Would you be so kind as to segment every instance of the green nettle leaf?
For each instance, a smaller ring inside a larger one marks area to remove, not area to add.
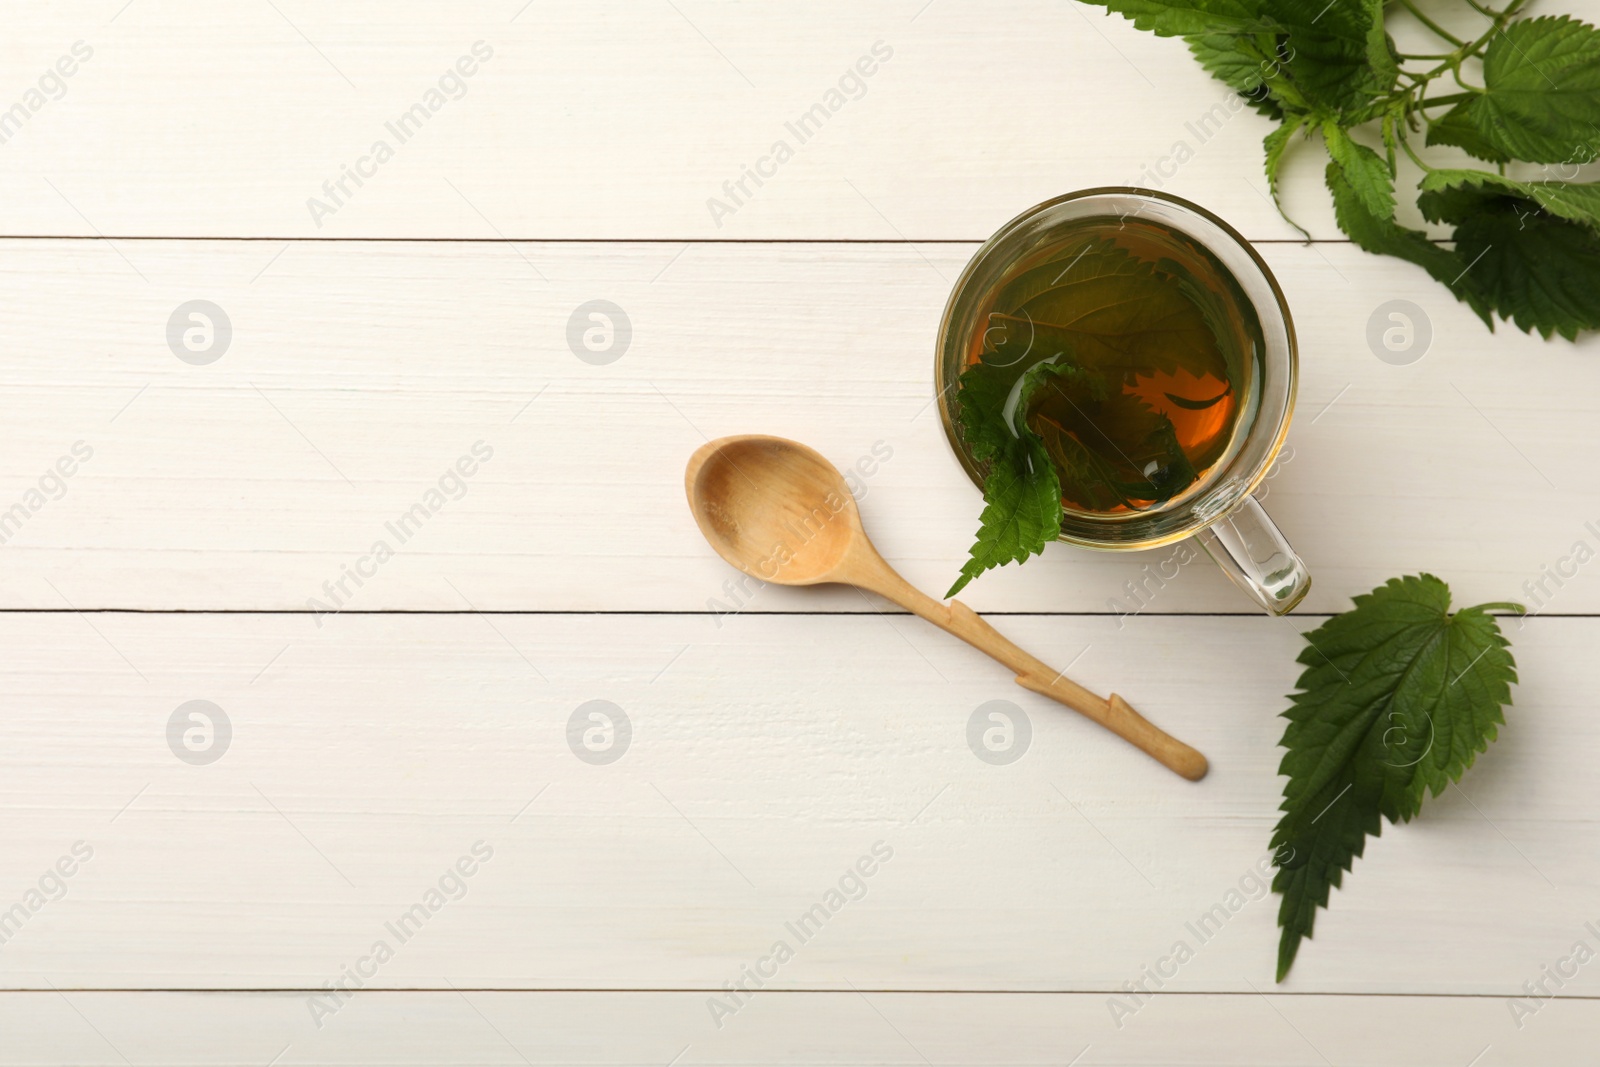
[[[1516,675],[1513,659],[1490,609],[1522,611],[1516,604],[1486,604],[1451,613],[1449,587],[1429,574],[1394,579],[1355,600],[1355,607],[1310,632],[1297,661],[1305,666],[1287,712],[1280,773],[1288,777],[1272,842],[1279,869],[1272,887],[1280,896],[1277,981],[1285,979],[1303,938],[1311,938],[1316,914],[1364,850],[1366,837],[1381,835],[1382,818],[1396,824],[1415,817],[1429,791],[1435,797],[1460,778],[1496,736]]]
[[[1272,119],[1281,119],[1284,113],[1279,103],[1273,98],[1265,81],[1265,72],[1270,69],[1270,61],[1258,46],[1254,37],[1244,37],[1223,33],[1187,36],[1186,43],[1203,68],[1231,88],[1254,109]]]
[[[1600,183],[1578,183],[1554,181],[1521,182],[1488,172],[1472,170],[1441,169],[1428,172],[1419,187],[1425,195],[1418,200],[1430,221],[1460,221],[1476,210],[1489,207],[1507,194],[1533,201],[1554,216],[1600,229]],[[1429,197],[1429,193],[1441,193],[1436,197]]]
[[[1022,368],[1000,367],[979,363],[968,367],[960,376],[957,394],[957,419],[963,439],[976,462],[984,464],[1004,456],[1016,436],[1003,412],[1013,386],[1022,373]]]
[[[1381,217],[1371,212],[1351,181],[1337,162],[1331,162],[1326,170],[1326,180],[1334,201],[1336,219],[1341,229],[1360,247],[1370,252],[1395,256],[1423,267],[1430,275],[1447,286],[1492,328],[1493,323],[1489,306],[1458,250],[1451,250],[1434,243],[1421,231],[1401,226],[1390,217]]]
[[[1061,501],[1058,478],[1040,439],[1030,435],[1017,439],[992,461],[984,485],[985,505],[977,538],[958,579],[945,596],[952,597],[982,572],[1007,563],[1024,561],[1060,535]]]
[[[1500,315],[1526,330],[1538,330],[1545,338],[1556,332],[1572,340],[1582,330],[1600,328],[1600,190],[1593,184],[1550,182],[1526,183],[1473,171],[1437,171],[1428,174],[1418,206],[1429,221],[1453,224],[1458,256],[1469,265],[1473,282]]]
[[[1600,156],[1600,30],[1567,16],[1517,20],[1491,39],[1483,58],[1485,91],[1464,104],[1464,112],[1490,146],[1509,157],[1535,163],[1585,163]]]
[[[1088,0],[1132,20],[1138,29],[1164,36],[1209,35],[1213,34],[1244,35],[1256,33],[1271,27],[1261,16],[1262,0]]]
[[[957,395],[957,419],[962,437],[976,462],[988,465],[984,483],[985,508],[980,521],[980,530],[960,577],[945,596],[952,596],[983,571],[1012,562],[1022,562],[1060,535],[1061,497],[1058,477],[1043,444],[1035,434],[1017,431],[1006,411],[1022,370],[1014,366],[998,367],[979,362],[968,367],[960,377]]]
[[[1265,83],[1278,104],[1301,108],[1324,107],[1336,110],[1361,107],[1373,93],[1387,92],[1397,78],[1398,68],[1376,13],[1381,9],[1380,0],[1258,0],[1085,0],[1132,19],[1138,28],[1164,36],[1183,36],[1210,71],[1241,93],[1256,79]],[[1245,61],[1255,57],[1256,71],[1245,71]]]
[[[1457,255],[1469,264],[1474,286],[1484,294],[1501,316],[1525,331],[1537,330],[1546,338],[1557,332],[1572,341],[1580,331],[1600,329],[1600,235],[1593,227],[1556,217],[1531,200],[1506,195],[1454,220]],[[1453,206],[1441,200],[1448,193],[1425,193],[1420,203],[1427,215],[1441,215]]]
[[[1069,245],[1046,261],[1024,272],[1008,283],[996,297],[996,307],[1014,315],[1037,298],[1058,290],[1064,296],[1091,288],[1108,289],[1115,287],[1117,279],[1129,278],[1147,269],[1137,258],[1130,255],[1110,241],[1089,239],[1080,244]],[[997,341],[1013,342],[1022,340],[1003,333]]]
[[[1087,476],[1072,479],[1074,493],[1090,492],[1096,500],[1108,500],[1138,510],[1176,495],[1198,479],[1198,472],[1180,445],[1171,421],[1136,396],[1109,387],[1098,374],[1076,365],[1045,363],[1034,366],[1024,378],[1015,419],[1042,440],[1051,456],[1062,456],[1071,464],[1067,469]]]
[[[1351,191],[1368,213],[1379,219],[1391,219],[1396,211],[1392,175],[1385,160],[1371,149],[1352,140],[1342,127],[1330,120],[1323,125],[1324,138],[1331,157],[1338,166]]]
[[[1023,375],[1023,383],[1017,396],[1017,414],[1013,416],[1013,422],[1031,427],[1031,417],[1043,400],[1053,395],[1067,398],[1075,405],[1103,403],[1113,391],[1107,381],[1097,372],[1078,364],[1046,361],[1031,366]]]
[[[1264,0],[1265,13],[1284,29],[1284,46],[1292,56],[1284,68],[1307,105],[1343,111],[1361,108],[1375,95],[1388,92],[1398,77],[1398,68],[1383,35],[1380,1],[1368,0]]]
[[[1080,503],[1103,510],[1108,510],[1126,502],[1127,494],[1114,484],[1114,475],[1098,452],[1087,447],[1075,434],[1084,430],[1081,421],[1069,427],[1041,415],[1039,409],[1043,401],[1063,398],[1081,412],[1097,411],[1107,398],[1110,387],[1101,376],[1075,365],[1046,362],[1035,365],[1026,374],[1019,390],[1014,421],[1039,438],[1049,458],[1057,469],[1084,499]]]
[[[1386,31],[1384,21],[1384,9],[1386,0],[1361,0],[1363,19],[1365,30],[1366,61],[1372,72],[1372,84],[1378,92],[1388,91],[1399,77],[1398,52]]]
[[[1483,135],[1472,116],[1467,101],[1453,107],[1429,126],[1425,141],[1428,146],[1447,145],[1461,148],[1476,158],[1495,163],[1506,163],[1511,157],[1496,147]]]

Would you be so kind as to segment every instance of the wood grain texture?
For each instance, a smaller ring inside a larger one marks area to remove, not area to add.
[[[122,247],[129,263],[101,242],[0,242],[0,275],[31,295],[0,310],[10,344],[0,356],[0,443],[13,462],[0,483],[0,513],[16,502],[80,439],[95,455],[1,547],[0,604],[11,607],[307,609],[313,601],[356,609],[653,610],[871,610],[853,591],[766,589],[749,599],[724,589],[734,573],[703,545],[683,498],[681,469],[705,439],[751,430],[801,439],[842,467],[860,464],[864,522],[885,557],[917,586],[947,588],[973,538],[982,501],[954,460],[930,403],[934,339],[946,295],[973,246],[495,245],[149,242]],[[1600,378],[1594,343],[1541,342],[1504,327],[1493,336],[1416,268],[1340,245],[1267,245],[1263,251],[1285,288],[1302,340],[1300,407],[1266,506],[1311,567],[1315,585],[1302,611],[1332,611],[1393,574],[1435,569],[1466,602],[1518,598],[1557,613],[1600,610],[1600,580],[1572,560],[1575,543],[1600,548],[1600,495],[1588,426]],[[1131,580],[1150,611],[1251,611],[1251,606],[1203,556],[1182,567],[1173,549],[1108,555],[1056,544],[1040,559],[985,575],[962,594],[979,611],[1132,611]],[[166,322],[180,304],[199,297],[220,304],[233,324],[232,344],[216,363],[192,367],[167,348]],[[1412,366],[1384,364],[1367,347],[1368,320],[1383,302],[1412,299],[1432,322],[1432,348]],[[593,298],[620,304],[632,323],[632,342],[616,363],[591,366],[568,349],[568,318]],[[495,454],[404,544],[389,528],[481,441]],[[371,578],[334,595],[323,589],[359,564]],[[360,562],[381,539],[395,554],[380,566]]]
[[[719,1030],[710,1021],[703,993],[361,992],[318,1029],[299,994],[53,993],[0,996],[0,1021],[7,1033],[0,1064],[144,1065],[254,1067],[270,1062],[296,1067],[311,1065],[547,1064],[822,1065],[837,1067],[955,1063],[999,1067],[1066,1064],[1161,1067],[1317,1067],[1329,1062],[1377,1067],[1458,1067],[1473,1060],[1501,1065],[1577,1064],[1600,1018],[1600,1006],[1591,1000],[1558,999],[1516,1031],[1500,1002],[1476,999],[1217,995],[1162,997],[1117,1029],[1101,996],[857,993],[758,994]]]
[[[8,107],[81,40],[93,53],[2,146],[0,233],[39,235],[624,238],[982,239],[1025,207],[1076,187],[1160,183],[1237,221],[1252,238],[1295,238],[1267,198],[1260,142],[1272,126],[1249,110],[1227,108],[1228,91],[1193,62],[1182,43],[1139,33],[1128,22],[1073,4],[1010,0],[975,10],[941,0],[783,6],[706,3],[472,0],[466,2],[209,4],[201,0],[86,0],[19,11],[5,43]],[[1322,150],[1311,144],[1291,159],[1286,188],[1296,217],[1320,236],[1338,236],[1321,182]],[[388,127],[434,91],[438,107],[404,140]],[[440,92],[439,81],[481,40],[493,57]],[[730,194],[723,187],[759,165],[769,177]],[[358,166],[367,176],[331,194],[322,188]],[[819,103],[826,117],[791,131]],[[715,197],[733,210],[720,218],[707,205]],[[775,142],[787,143],[793,156],[777,164]],[[320,215],[307,206],[314,196],[334,210]],[[378,164],[377,141],[393,153]]]
[[[1275,904],[1256,884],[1280,793],[1275,744],[1300,642],[1292,620],[1148,618],[1119,634],[1106,618],[1011,618],[1005,626],[1020,644],[1067,663],[1086,686],[1118,692],[1212,758],[1206,780],[1189,784],[1088,722],[1012,685],[1007,672],[950,637],[906,618],[749,616],[718,627],[706,616],[341,616],[319,631],[305,615],[4,615],[10,740],[0,784],[0,912],[81,838],[95,855],[0,951],[0,985],[30,988],[318,988],[387,940],[396,951],[369,986],[719,989],[785,940],[796,953],[769,984],[779,988],[1112,991],[1187,942],[1193,952],[1167,990],[1246,993],[1271,986]],[[1589,848],[1600,791],[1586,660],[1600,621],[1547,617],[1514,634],[1522,683],[1494,751],[1417,821],[1372,841],[1282,990],[1515,995],[1595,924],[1600,865]],[[215,702],[232,722],[232,745],[208,767],[177,760],[165,734],[174,709],[195,698]],[[580,761],[568,741],[569,720],[590,700],[613,701],[632,724],[628,748],[607,766]],[[994,699],[1014,702],[1032,737],[1015,763],[984,762],[971,746],[974,712]],[[389,928],[480,839],[495,855],[403,945]],[[822,927],[788,930],[878,843],[892,852]],[[1563,993],[1600,993],[1587,968]],[[1219,904],[1223,917],[1190,929]]]

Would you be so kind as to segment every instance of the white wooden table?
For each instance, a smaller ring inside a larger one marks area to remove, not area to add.
[[[1304,246],[1264,198],[1258,116],[1234,114],[1201,144],[1191,127],[1225,96],[1181,48],[1067,2],[942,0],[786,5],[677,0],[388,2],[74,0],[8,11],[0,110],[22,103],[1,147],[0,515],[20,503],[0,551],[5,737],[0,793],[0,1064],[1483,1064],[1591,1063],[1600,1014],[1600,963],[1585,968],[1519,1029],[1508,1002],[1581,941],[1600,948],[1596,680],[1600,563],[1578,569],[1512,637],[1522,679],[1501,738],[1462,784],[1371,844],[1282,986],[1273,986],[1276,899],[1251,891],[1280,797],[1277,741],[1302,630],[1388,577],[1427,569],[1450,581],[1460,603],[1510,599],[1600,535],[1600,347],[1489,332],[1416,268],[1356,251],[1333,228],[1314,144],[1290,160],[1286,199],[1319,241]],[[1303,345],[1299,414],[1268,505],[1314,570],[1316,586],[1298,618],[1263,618],[1205,561],[1184,568],[1138,615],[1118,618],[1123,586],[1164,555],[1094,555],[1065,546],[976,582],[966,599],[1021,643],[1102,691],[1112,688],[1212,759],[1212,775],[1191,786],[920,622],[843,590],[762,589],[730,615],[729,569],[700,540],[682,499],[682,463],[702,439],[752,430],[801,438],[842,464],[885,451],[860,507],[883,552],[914,582],[939,593],[958,568],[980,510],[929,405],[934,332],[951,283],[980,240],[1023,207],[1073,188],[1138,182],[1182,141],[1195,151],[1164,187],[1216,210],[1258,243],[1289,296]],[[1423,307],[1434,339],[1419,362],[1382,363],[1364,340],[1370,315],[1396,296]],[[968,716],[989,699],[1014,700],[1032,724],[1024,758],[991,766],[967,746]],[[622,358],[589,363],[568,346],[568,319],[589,300],[611,301],[632,326]],[[630,727],[620,759],[586,763],[569,747],[568,719],[594,699],[620,707]],[[230,325],[178,359],[167,326],[191,300],[215,304]],[[1132,1016],[1110,1002],[1183,939],[1196,953]],[[1241,887],[1251,899],[1201,945],[1186,926]],[[183,739],[168,724],[188,701],[210,701],[215,732]],[[788,927],[844,880],[840,907],[802,942]],[[770,974],[736,1010],[711,1008],[748,967]],[[788,128],[833,90],[843,102],[801,142]],[[723,187],[759,164],[768,176],[734,203]],[[1548,5],[1595,18],[1594,0]]]

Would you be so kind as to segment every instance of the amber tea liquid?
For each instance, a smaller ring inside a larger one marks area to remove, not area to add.
[[[1085,219],[1058,229],[1050,241],[1016,262],[980,300],[979,331],[970,341],[967,364],[1011,387],[1007,417],[1042,438],[1060,481],[1064,509],[1092,516],[1158,511],[1177,506],[1203,488],[1210,472],[1222,469],[1245,438],[1258,406],[1264,342],[1259,318],[1232,276],[1208,250],[1184,234],[1154,222],[1111,216]],[[1029,370],[1044,362],[1052,366],[1025,383]]]

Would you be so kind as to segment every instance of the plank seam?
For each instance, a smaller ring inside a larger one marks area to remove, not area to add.
[[[361,989],[361,994],[504,993],[546,994],[717,994],[726,992],[719,987],[522,987],[449,985]],[[957,996],[1126,996],[1126,989],[1010,990],[865,988],[809,988],[761,989],[756,994],[855,996],[859,994]],[[1519,993],[1462,993],[1313,991],[1161,990],[1154,996],[1255,998],[1263,995],[1305,998],[1392,998],[1501,1000]],[[84,987],[60,985],[46,989],[22,988],[0,989],[0,995],[13,994],[101,993],[112,994],[324,994],[327,989],[306,987]],[[1554,994],[1551,998],[1572,1001],[1600,1001],[1600,994]]]
[[[717,618],[729,613],[692,609],[389,609],[345,610],[341,615],[384,616],[558,616],[671,616]],[[288,615],[317,616],[325,613],[307,609],[207,608],[84,608],[69,609],[41,608],[0,608],[0,616],[15,615],[149,614],[154,615]],[[845,617],[912,616],[904,610],[863,611],[857,610],[761,610],[738,613],[743,617]],[[1118,618],[1127,613],[1100,611],[1001,611],[978,611],[984,617],[1099,618]],[[1275,617],[1251,611],[1211,612],[1145,612],[1138,614],[1142,618],[1237,618],[1273,621]],[[1528,616],[1529,621],[1545,618],[1582,619],[1600,618],[1597,612],[1543,613]],[[1295,612],[1289,619],[1333,618],[1341,612]],[[1500,611],[1488,613],[1495,618],[1519,618],[1515,613]]]
[[[667,244],[728,245],[860,245],[901,246],[943,244],[954,245],[982,244],[988,238],[914,238],[892,239],[846,238],[719,238],[659,237],[623,238],[522,237],[512,238],[275,236],[92,235],[70,234],[0,234],[0,241],[77,241],[134,242],[141,241],[317,243],[416,243],[439,244]],[[1298,238],[1246,239],[1252,244],[1281,244],[1296,245],[1315,244],[1344,245],[1353,243],[1349,238],[1314,238],[1309,241]],[[1434,243],[1450,243],[1443,239],[1434,239]]]

